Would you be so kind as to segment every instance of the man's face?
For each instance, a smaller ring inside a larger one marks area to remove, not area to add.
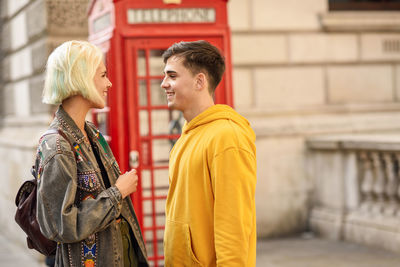
[[[195,76],[182,63],[183,59],[179,57],[173,56],[167,60],[164,70],[164,78],[161,84],[161,86],[165,91],[167,97],[168,107],[174,109],[184,112],[190,108],[196,100],[195,93]]]

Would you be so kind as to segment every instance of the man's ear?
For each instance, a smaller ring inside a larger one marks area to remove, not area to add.
[[[202,90],[207,88],[207,79],[205,74],[201,72],[196,75],[196,89],[198,90]]]

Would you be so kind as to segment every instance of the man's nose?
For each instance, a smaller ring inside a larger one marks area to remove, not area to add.
[[[161,88],[165,89],[166,88],[168,87],[168,83],[167,83],[165,78],[164,78],[161,83]]]

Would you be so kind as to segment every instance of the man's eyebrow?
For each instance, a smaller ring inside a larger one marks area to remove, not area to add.
[[[177,72],[172,70],[168,70],[163,72],[166,74],[176,74]]]

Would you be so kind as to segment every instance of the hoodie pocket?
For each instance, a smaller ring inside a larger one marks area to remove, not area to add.
[[[190,230],[189,226],[190,225],[170,220],[166,220],[166,227],[164,248],[165,254],[165,267],[174,266],[203,266],[196,257],[192,250],[192,246]]]

